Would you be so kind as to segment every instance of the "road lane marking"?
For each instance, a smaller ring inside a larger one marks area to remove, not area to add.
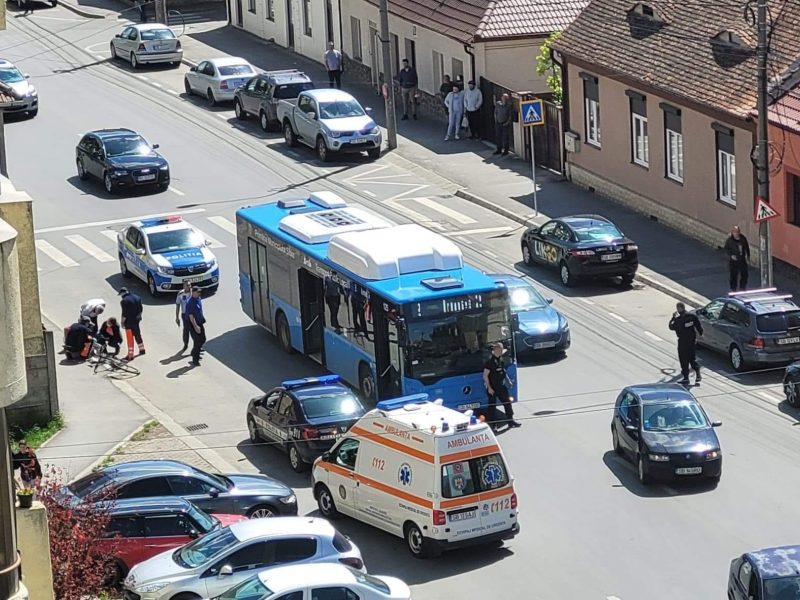
[[[643,332],[645,336],[655,341],[661,342],[665,341],[657,335],[649,331],[645,330]]]
[[[206,217],[211,222],[234,236],[237,235],[236,224],[224,217],[220,216]]]
[[[486,255],[496,259],[499,258],[495,253],[489,250],[483,250],[483,253],[486,254]]]
[[[405,205],[398,201],[389,199],[383,201],[383,204],[390,206],[393,209],[421,225],[427,227],[442,231],[445,229],[443,225],[425,216],[406,207]]]
[[[63,267],[76,267],[80,265],[68,256],[53,246],[48,242],[46,240],[36,239],[35,244],[36,248]]]
[[[148,78],[146,76],[137,74],[136,77],[144,81],[148,81]]]
[[[185,193],[174,187],[175,186],[169,185],[168,190],[174,193],[179,196],[185,196]]]
[[[613,318],[621,322],[625,323],[629,322],[625,318],[613,312],[609,311],[608,310],[608,314]]]
[[[100,233],[116,244],[117,242],[117,233],[119,233],[115,230],[111,230],[105,229],[106,230],[101,230]]]
[[[378,197],[377,196],[376,194],[368,190],[363,190],[363,194],[364,193],[374,198]]]
[[[212,237],[206,234],[201,230],[194,226],[192,227],[210,243],[209,247],[214,248],[224,248],[226,244],[224,244]]]
[[[100,262],[114,262],[115,260],[112,256],[79,234],[65,236],[66,239],[88,254],[92,256]]]
[[[96,54],[91,55],[97,60],[99,61],[103,61],[106,60],[106,57]]]
[[[616,596],[608,596],[607,595],[606,600],[622,600],[618,597]]]
[[[33,232],[39,234],[88,228],[104,226],[123,223],[128,223],[145,219],[165,217],[176,215],[191,214],[206,212],[205,208],[190,209],[175,211],[116,219],[110,220],[89,222],[38,229]]]
[[[172,89],[167,89],[166,91],[171,94],[176,95],[180,95],[180,92],[177,91]]]
[[[163,88],[163,85],[157,82],[151,82],[151,86],[152,85],[158,88]]]
[[[219,112],[217,113],[213,113],[215,114],[220,118],[227,121],[228,120],[228,116],[226,114]]]
[[[499,227],[494,227],[474,229],[465,230],[448,233],[447,235],[456,237],[461,236],[474,235],[492,233],[496,233],[505,232],[514,228],[510,226],[501,226]]]
[[[462,224],[469,224],[476,223],[477,221],[455,210],[443,205],[439,202],[433,199],[424,197],[417,197],[413,198],[408,198],[405,200],[412,200],[446,216]]]
[[[581,297],[578,299],[589,305],[593,305],[596,303],[591,300],[587,298]]]
[[[770,392],[761,390],[757,392],[761,397],[776,405],[781,403],[783,400],[783,398],[777,397]]]
[[[343,180],[346,183],[354,185],[353,180],[362,178],[366,177],[371,174],[388,168],[388,165],[380,165],[368,170],[364,173],[359,173],[347,178]]]

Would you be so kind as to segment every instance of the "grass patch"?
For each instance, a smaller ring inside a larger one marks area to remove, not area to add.
[[[37,424],[24,428],[16,426],[9,427],[9,432],[12,440],[15,444],[21,440],[26,440],[29,446],[34,449],[37,449],[44,443],[65,427],[63,416],[58,412],[51,420],[43,424]]]
[[[152,430],[159,425],[158,421],[152,420],[147,422],[142,426],[140,430],[135,433],[130,439],[131,442],[135,442],[142,441],[147,438],[147,437]]]
[[[159,425],[158,421],[152,420],[145,423],[138,431],[134,433],[126,443],[143,441],[147,439],[151,431]],[[101,461],[92,468],[93,473],[106,468],[116,463],[119,457],[123,452],[125,445],[124,443],[111,454],[105,456],[102,461]]]

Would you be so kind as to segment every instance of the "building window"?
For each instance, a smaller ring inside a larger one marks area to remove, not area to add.
[[[627,90],[626,94],[630,99],[632,157],[632,161],[636,164],[645,167],[649,167],[649,145],[647,111],[646,96],[632,90]]]
[[[400,69],[399,41],[398,35],[394,34],[390,34],[390,48],[392,53],[393,65],[395,74],[399,73]]]
[[[248,11],[252,13],[256,13],[256,0],[248,0]]]
[[[452,81],[463,81],[464,77],[464,66],[463,61],[455,58],[451,58],[452,76]],[[463,85],[462,90],[463,92]]]
[[[791,212],[789,216],[790,223],[797,226],[800,226],[800,178],[795,174],[790,175],[791,203]]]
[[[444,56],[439,52],[433,49],[432,54],[432,60],[434,83],[434,91],[438,91],[443,83],[444,69]]]
[[[601,146],[600,121],[599,86],[597,78],[588,74],[582,73],[581,76],[584,80],[584,98],[585,120],[585,138],[586,142],[597,147]]]
[[[681,111],[673,106],[662,103],[660,106],[664,112],[665,144],[665,167],[666,177],[675,181],[683,183],[683,145],[682,132]]]
[[[302,0],[302,13],[304,29],[305,36],[312,36],[311,4],[311,0]]]
[[[362,41],[361,36],[360,21],[358,18],[351,16],[350,19],[352,47],[352,57],[356,60],[362,60]]]
[[[736,207],[736,181],[735,156],[733,130],[715,123],[711,126],[716,129],[717,173],[717,181],[718,199],[723,202]]]
[[[265,0],[266,19],[275,22],[274,0]]]
[[[405,46],[405,58],[409,60],[410,64],[416,69],[417,65],[415,53],[415,41],[405,38],[404,40]]]

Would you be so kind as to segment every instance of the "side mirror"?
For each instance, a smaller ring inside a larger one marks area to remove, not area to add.
[[[152,147],[153,150],[155,150],[161,147],[160,146],[159,144],[153,144]]]
[[[552,304],[554,301],[554,299],[552,298],[547,298],[545,299],[548,304]]]
[[[511,319],[513,328],[515,329],[519,329],[519,315],[517,314],[512,314],[512,318]]]
[[[364,107],[365,112],[368,113],[372,113],[373,109],[370,107]]]
[[[321,459],[325,462],[329,462],[330,460],[331,455],[330,451],[326,451],[321,455]]]
[[[314,112],[312,111],[307,113],[309,119],[312,120],[316,120],[317,118],[317,114]]]
[[[217,498],[219,495],[219,491],[215,489],[213,489],[209,491],[209,496],[213,498]]]
[[[624,426],[626,431],[633,433],[638,432],[638,428],[636,425],[632,424],[627,424]]]
[[[231,576],[233,573],[233,569],[231,565],[225,565],[220,568],[218,575],[218,577],[223,578],[221,577]]]
[[[136,250],[136,254],[139,255],[144,255],[146,254],[146,250],[143,248],[137,248]]]
[[[120,38],[122,37],[121,33],[118,33],[117,35],[116,33],[114,37],[116,38]]]
[[[23,74],[23,75],[25,79],[29,79],[30,78],[30,74],[26,73]]]
[[[722,426],[722,421],[713,421],[711,424],[712,427],[718,427]]]
[[[188,532],[188,535],[191,539],[195,539],[199,537],[199,532],[196,530],[193,529]]]
[[[189,68],[191,72],[195,72],[197,71],[197,67],[193,66]]]
[[[204,245],[208,247],[209,246],[211,246],[212,242],[210,240],[206,239],[204,241]]]

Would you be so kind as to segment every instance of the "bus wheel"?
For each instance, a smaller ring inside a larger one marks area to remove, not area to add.
[[[282,350],[288,354],[293,354],[293,349],[291,343],[291,337],[287,319],[283,312],[279,312],[277,316],[277,337]]]
[[[364,399],[371,402],[374,401],[376,385],[372,371],[363,361],[359,366],[359,388]]]

